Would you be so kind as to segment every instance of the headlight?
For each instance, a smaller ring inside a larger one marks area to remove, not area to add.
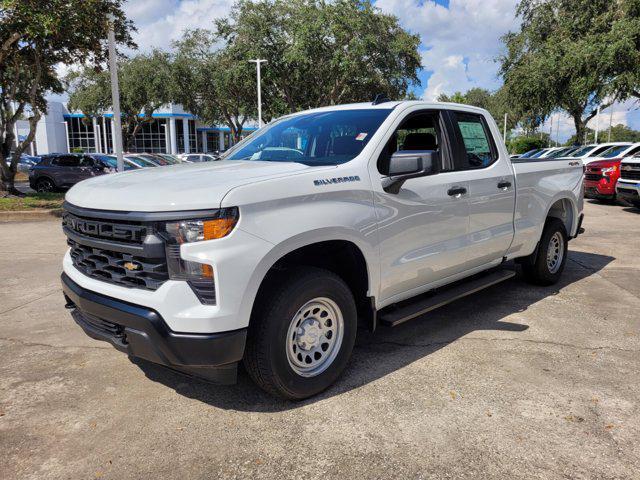
[[[167,222],[159,225],[159,230],[166,242],[167,268],[168,266],[169,279],[187,281],[202,303],[212,305],[216,303],[214,276],[211,265],[182,259],[180,255],[180,248],[182,244],[222,238],[226,236],[233,230],[239,218],[239,212],[236,207],[217,210],[215,214],[206,218]]]

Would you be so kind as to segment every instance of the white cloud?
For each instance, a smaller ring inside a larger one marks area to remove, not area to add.
[[[422,42],[422,60],[424,69],[433,72],[427,83],[422,97],[432,100],[441,93],[451,94],[457,91],[465,91],[474,87],[497,88],[500,82],[497,76],[498,66],[495,60],[501,50],[500,37],[510,30],[514,30],[519,26],[515,14],[515,6],[518,0],[450,0],[448,8],[429,0],[424,1],[410,0],[377,0],[376,5],[384,11],[398,16],[403,26],[414,33],[420,34]]]
[[[133,0],[126,4],[124,9],[127,16],[135,22],[138,31],[134,36],[139,51],[146,52],[153,48],[170,49],[172,41],[179,39],[184,29],[203,28],[213,28],[213,23],[215,19],[227,16],[234,1],[230,0]]]

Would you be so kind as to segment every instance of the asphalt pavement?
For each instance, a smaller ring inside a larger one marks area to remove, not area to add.
[[[65,241],[58,222],[0,223],[0,479],[135,479],[298,478],[310,479],[380,478],[640,478],[640,210],[586,202],[585,234],[571,242],[569,258],[561,284],[547,288],[531,286],[517,277],[393,329],[380,328],[375,334],[361,333],[347,371],[332,389],[307,401],[291,403],[274,399],[254,386],[242,371],[235,386],[214,386],[144,362],[134,362],[105,343],[87,338],[65,309],[59,281]]]

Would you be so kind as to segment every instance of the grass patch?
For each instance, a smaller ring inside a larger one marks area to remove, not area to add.
[[[64,200],[64,193],[29,193],[23,198],[16,197],[0,198],[0,211],[18,211],[44,209],[56,209],[61,208]]]

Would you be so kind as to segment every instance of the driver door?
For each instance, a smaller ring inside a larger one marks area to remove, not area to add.
[[[453,169],[450,119],[441,111],[427,110],[415,110],[400,118],[386,142],[377,162],[377,171],[379,179],[387,175],[390,156],[397,150],[434,151],[440,156],[436,174],[407,180],[397,193],[388,193],[378,187],[374,176],[375,207],[377,212],[380,253],[381,283],[379,297],[381,303],[388,304],[408,298],[431,288],[437,282],[464,271],[466,267],[465,254],[469,229],[468,176]]]

